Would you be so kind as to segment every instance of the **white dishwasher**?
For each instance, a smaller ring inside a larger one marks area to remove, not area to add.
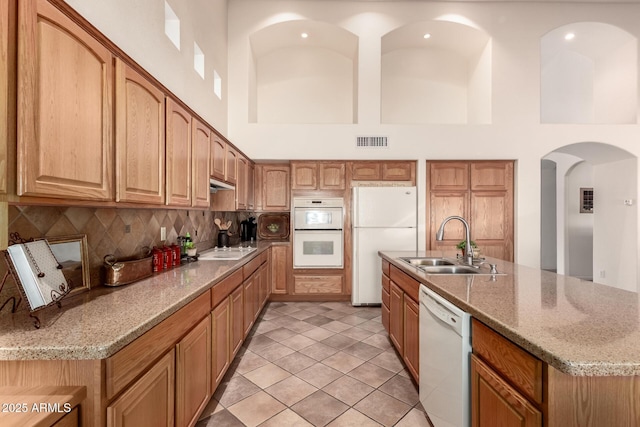
[[[420,352],[419,369],[419,390],[420,400],[435,427],[468,427],[470,423],[470,379],[469,372],[471,347],[470,328],[470,315],[449,302],[422,284],[420,290],[420,305],[419,348]]]

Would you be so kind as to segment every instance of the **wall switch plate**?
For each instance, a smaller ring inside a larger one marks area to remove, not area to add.
[[[165,241],[166,239],[166,227],[161,227],[160,230],[160,239],[161,241]]]

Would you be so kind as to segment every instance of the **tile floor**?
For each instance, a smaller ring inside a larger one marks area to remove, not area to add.
[[[420,427],[429,425],[419,400],[417,388],[389,341],[381,322],[379,307],[353,307],[347,302],[314,303],[308,302],[272,302],[267,305],[226,375],[198,422],[196,427],[275,426],[356,426],[361,427],[378,426]]]

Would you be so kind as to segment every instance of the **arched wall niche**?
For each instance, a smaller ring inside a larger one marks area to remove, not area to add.
[[[592,124],[637,124],[637,39],[629,33],[613,25],[597,22],[578,22],[559,27],[545,34],[541,39],[541,123]]]
[[[252,70],[250,78],[249,105],[249,122],[271,124],[354,123],[357,116],[357,75],[358,37],[343,28],[327,23],[308,20],[293,20],[271,25],[255,32],[250,37]]]
[[[393,30],[382,37],[381,55],[381,122],[391,124],[487,124],[491,122],[491,39],[484,31],[465,24],[443,20],[435,20],[409,24]],[[425,38],[426,33],[431,37]]]

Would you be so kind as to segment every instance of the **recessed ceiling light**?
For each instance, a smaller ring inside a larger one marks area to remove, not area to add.
[[[301,37],[306,39],[307,37],[308,39],[308,33],[303,33],[305,32],[301,33]]]
[[[429,33],[425,33],[427,34],[424,34],[423,38],[426,39],[427,39],[431,38],[431,34]]]
[[[573,33],[567,33],[564,37],[567,41],[571,40],[575,38],[575,34]]]

